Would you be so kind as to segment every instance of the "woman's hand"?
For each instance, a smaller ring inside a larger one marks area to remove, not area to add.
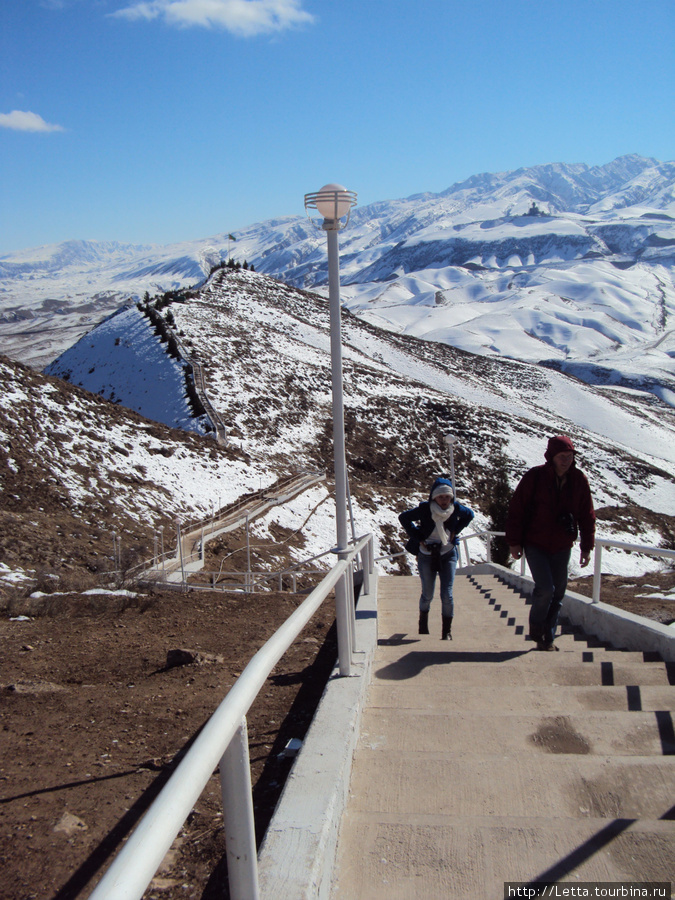
[[[522,557],[523,553],[523,549],[521,545],[511,545],[509,548],[511,555],[514,559],[518,560]]]

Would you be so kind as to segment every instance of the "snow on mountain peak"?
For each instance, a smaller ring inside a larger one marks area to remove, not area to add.
[[[394,331],[446,343],[480,354],[498,354],[556,366],[595,383],[617,383],[653,391],[668,401],[674,397],[671,324],[675,303],[675,165],[630,153],[603,166],[559,163],[476,175],[437,194],[425,193],[399,200],[377,202],[353,211],[349,227],[340,235],[342,299],[354,314]],[[302,216],[287,216],[243,228],[231,244],[227,233],[203,240],[161,247],[76,242],[0,257],[0,338],[4,351],[40,366],[52,360],[91,326],[128,299],[198,284],[228,254],[296,287],[326,290],[327,264],[323,234]]]

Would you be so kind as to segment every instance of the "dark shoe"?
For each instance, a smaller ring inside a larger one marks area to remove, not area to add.
[[[428,612],[420,612],[419,617],[419,623],[418,634],[429,634],[428,621]]]
[[[537,643],[537,651],[557,651],[560,649],[552,642],[545,641],[540,639]]]
[[[451,631],[452,621],[453,617],[442,616],[442,640],[452,640],[452,636]]]

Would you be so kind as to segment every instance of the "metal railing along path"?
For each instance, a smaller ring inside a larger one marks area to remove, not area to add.
[[[593,591],[592,598],[594,603],[600,602],[601,580],[601,571],[602,553],[603,547],[614,547],[632,552],[636,552],[652,556],[667,558],[675,560],[675,551],[623,542],[600,538],[602,539],[596,539],[594,558]]]
[[[197,561],[203,561],[203,548],[206,542],[225,530],[231,530],[242,525],[246,520],[247,511],[251,519],[274,506],[282,503],[304,490],[327,479],[324,472],[298,472],[269,487],[263,488],[221,509],[216,513],[201,519],[185,523],[177,522],[177,535],[176,548],[160,554],[156,549],[152,559],[146,560],[131,568],[125,574],[127,580],[163,581],[171,573]],[[115,544],[115,556],[119,552]]]
[[[206,387],[202,363],[195,355],[184,357],[187,363],[191,368],[193,376],[193,380],[196,392],[208,418],[215,434],[216,442],[222,445],[226,444],[227,432],[227,428],[220,414],[216,411],[206,393]],[[181,352],[184,353],[184,351],[181,344]]]
[[[604,538],[596,538],[595,543],[593,573],[592,596],[593,604],[600,601],[602,571],[602,549],[611,547],[641,554],[675,560],[675,551],[651,546],[635,544]],[[472,539],[482,539],[486,549],[486,562],[491,563],[491,538],[496,537],[505,537],[505,532],[487,530],[479,532],[471,532],[459,535],[458,562],[461,566],[462,548],[465,556],[465,563],[468,567],[472,564],[469,543]],[[524,553],[520,560],[520,574],[525,575],[527,566]],[[386,557],[382,557],[382,559],[405,555],[405,552]]]
[[[636,544],[603,538],[596,538],[595,545],[593,571],[592,598],[593,603],[600,603],[602,571],[602,554],[603,548],[616,548],[635,553],[675,560],[675,551],[651,546]],[[467,565],[471,565],[468,541],[473,538],[486,538],[486,561],[491,563],[490,541],[491,537],[505,536],[505,532],[485,531],[483,532],[473,532],[460,536],[460,542],[463,542]],[[520,572],[523,576],[526,571],[526,560],[524,554],[520,561]]]
[[[214,521],[230,516],[245,509],[253,503],[267,499],[272,499],[278,502],[283,502],[286,497],[292,496],[300,490],[303,484],[309,487],[326,479],[325,473],[317,471],[301,471],[288,476],[274,484],[254,492],[219,510],[215,514],[192,521],[182,523],[184,533],[195,532],[201,529],[207,530],[213,527]]]
[[[369,592],[369,576],[373,570],[373,535],[366,535],[340,554],[340,559],[316,588],[254,656],[202,730],[168,782],[162,790],[90,896],[90,900],[140,900],[143,894],[216,768],[220,768],[228,872],[231,900],[258,900],[259,896],[255,834],[246,720],[247,713],[272,670],[332,590],[342,579],[350,607],[347,611],[347,621],[339,625],[346,610],[338,611],[338,645],[341,675],[351,675],[350,662],[354,649],[355,617],[352,570],[352,562],[359,553],[364,559],[364,592]]]

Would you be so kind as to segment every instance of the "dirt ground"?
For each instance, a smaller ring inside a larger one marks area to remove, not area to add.
[[[303,596],[287,594],[258,595],[163,592],[127,599],[107,595],[50,597],[39,617],[0,617],[0,726],[0,899],[5,900],[63,900],[86,897],[214,710],[257,650],[301,602]],[[263,835],[292,762],[283,752],[290,738],[303,738],[336,657],[332,602],[329,598],[273,672],[251,710],[248,725],[258,840]],[[145,897],[163,900],[227,897],[219,779],[214,775]],[[194,663],[167,666],[167,653],[178,648],[196,652]]]
[[[601,588],[600,601],[617,607],[660,623],[669,625],[675,621],[675,594],[671,594],[673,599],[665,599],[652,595],[666,594],[675,590],[675,569],[667,568],[659,572],[655,572],[640,576],[603,575],[601,579]],[[568,589],[588,597],[592,597],[594,576],[590,575],[568,581]]]

